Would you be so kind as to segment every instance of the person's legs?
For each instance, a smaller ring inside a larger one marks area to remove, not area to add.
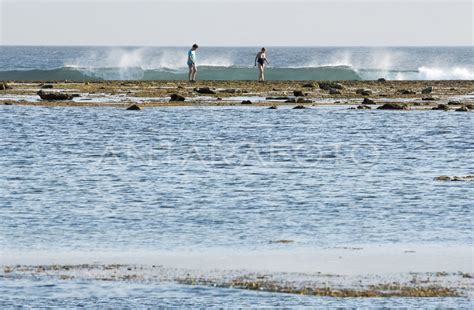
[[[192,81],[196,81],[197,69],[195,65],[193,65],[193,66]]]
[[[259,71],[259,81],[264,81],[264,66],[260,64],[258,65]]]
[[[189,81],[192,81],[193,75],[193,65],[188,65],[189,70],[189,74],[188,75]]]

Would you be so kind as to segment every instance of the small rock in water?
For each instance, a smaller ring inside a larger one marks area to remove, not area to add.
[[[176,101],[185,101],[185,97],[182,96],[178,94],[173,94],[170,96],[170,100],[171,102]]]
[[[329,89],[329,94],[334,95],[340,95],[341,93],[339,90],[332,88]]]
[[[268,243],[274,244],[273,243],[285,244],[292,243],[294,242],[294,240],[282,239],[280,240],[273,240]]]
[[[271,106],[269,107],[267,108],[269,109],[277,109],[277,106]]]
[[[361,105],[357,106],[357,109],[371,109],[371,107],[366,105]]]
[[[363,102],[362,100],[362,105],[374,105],[377,103],[371,99],[368,98],[364,98]]]
[[[132,104],[132,105],[126,108],[126,110],[135,110],[133,111],[137,110],[141,110],[141,109],[138,105],[134,104]]]
[[[301,98],[297,98],[295,103],[312,103],[312,100],[306,99],[299,97]]]
[[[41,90],[37,93],[39,95],[42,100],[52,101],[59,100],[72,100],[74,96],[68,94],[60,93],[46,93]]]
[[[433,87],[432,86],[428,86],[430,87],[427,87],[423,89],[422,89],[421,93],[424,94],[428,94],[432,92],[433,91]]]
[[[450,101],[449,100],[448,105],[460,105],[463,103],[460,101],[452,100],[454,101]]]
[[[240,103],[242,104],[247,104],[248,105],[253,103],[249,100],[245,100]]]
[[[430,96],[426,97],[423,97],[422,100],[425,101],[433,101],[438,100],[437,98]]]
[[[376,81],[381,82],[386,82],[386,79],[384,78],[380,78]]]
[[[293,93],[295,97],[301,97],[305,96],[303,92],[299,90],[294,90]]]
[[[203,87],[199,88],[194,88],[194,91],[201,94],[216,94],[216,92],[212,90],[208,87]]]
[[[405,110],[409,109],[409,107],[405,105],[394,103],[387,103],[383,105],[377,108],[377,109],[384,110]]]
[[[306,109],[306,107],[302,105],[298,105],[292,108],[293,109]]]
[[[266,100],[289,100],[290,98],[286,96],[278,96],[274,97],[266,97]]]
[[[465,105],[463,105],[463,106],[455,110],[455,111],[460,112],[468,112],[471,110]]]
[[[444,176],[439,176],[434,178],[434,180],[439,181],[474,181],[474,175],[460,176],[452,176],[442,175]]]
[[[436,107],[432,108],[432,110],[439,110],[448,111],[450,109],[448,105],[444,104],[440,104]]]

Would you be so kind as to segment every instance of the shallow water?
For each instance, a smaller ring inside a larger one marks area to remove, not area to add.
[[[439,175],[474,175],[473,114],[436,111],[357,111],[338,106],[300,110],[285,109],[271,110],[253,107],[172,107],[129,111],[111,108],[81,108],[0,106],[0,152],[2,159],[0,173],[0,247],[4,253],[15,251],[34,257],[34,250],[59,251],[117,251],[194,250],[217,248],[224,250],[261,250],[335,247],[362,244],[369,246],[414,244],[459,245],[473,246],[472,211],[473,182],[439,182],[432,179]],[[87,293],[103,285],[125,291],[123,301],[134,303],[147,302],[166,296],[162,301],[171,305],[182,296],[189,298],[189,304],[212,303],[205,296],[216,295],[212,302],[265,305],[318,304],[343,305],[348,301],[194,287],[141,285],[65,282],[43,290],[58,291],[59,297],[47,300],[52,305],[71,305],[75,303],[114,302],[110,296],[63,298],[61,294],[76,294],[68,287],[83,286]],[[25,300],[35,304],[35,281],[15,282],[8,280],[3,289],[10,302]],[[415,300],[380,300],[380,305],[395,303],[410,306]],[[18,283],[26,287],[18,294],[11,294]],[[295,240],[290,244],[271,243],[279,239]],[[365,301],[351,300],[348,305],[365,305]],[[434,300],[433,304],[450,305],[451,301]]]
[[[230,307],[238,305],[242,307],[319,307],[323,306],[334,307],[471,307],[473,302],[468,298],[338,298],[318,297],[271,293],[224,288],[212,288],[200,286],[188,286],[168,283],[158,284],[87,281],[74,281],[22,279],[10,279],[3,282],[0,288],[0,306],[7,307],[28,305],[32,307],[43,307],[47,305],[53,307],[148,307],[164,306],[195,307]]]

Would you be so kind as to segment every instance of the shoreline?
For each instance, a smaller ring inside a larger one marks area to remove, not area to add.
[[[29,278],[42,279],[53,278],[66,281],[82,280],[145,283],[174,283],[179,284],[264,291],[268,292],[338,297],[474,297],[474,267],[472,263],[473,246],[411,245],[398,245],[309,249],[281,249],[261,251],[245,251],[217,249],[202,251],[185,251],[179,252],[130,250],[123,252],[84,252],[76,251],[56,252],[48,251],[18,252],[0,256],[0,277],[6,279]]]

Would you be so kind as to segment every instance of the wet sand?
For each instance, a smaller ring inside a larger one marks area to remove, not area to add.
[[[8,88],[0,91],[0,103],[17,105],[114,107],[125,108],[135,103],[140,107],[187,106],[292,106],[301,105],[308,107],[326,105],[339,105],[356,106],[362,104],[364,98],[371,99],[376,105],[367,105],[369,109],[387,103],[399,103],[407,109],[430,109],[444,103],[448,109],[454,110],[466,105],[471,110],[474,103],[474,80],[466,81],[341,81],[337,82],[297,81],[272,81],[261,83],[254,81],[200,81],[193,83],[182,81],[107,81],[78,83],[74,82],[7,82]],[[63,93],[77,96],[71,100],[42,101],[36,93],[41,90],[46,93]],[[173,94],[185,97],[183,101],[170,101]],[[210,93],[199,93],[195,89],[210,88]]]

